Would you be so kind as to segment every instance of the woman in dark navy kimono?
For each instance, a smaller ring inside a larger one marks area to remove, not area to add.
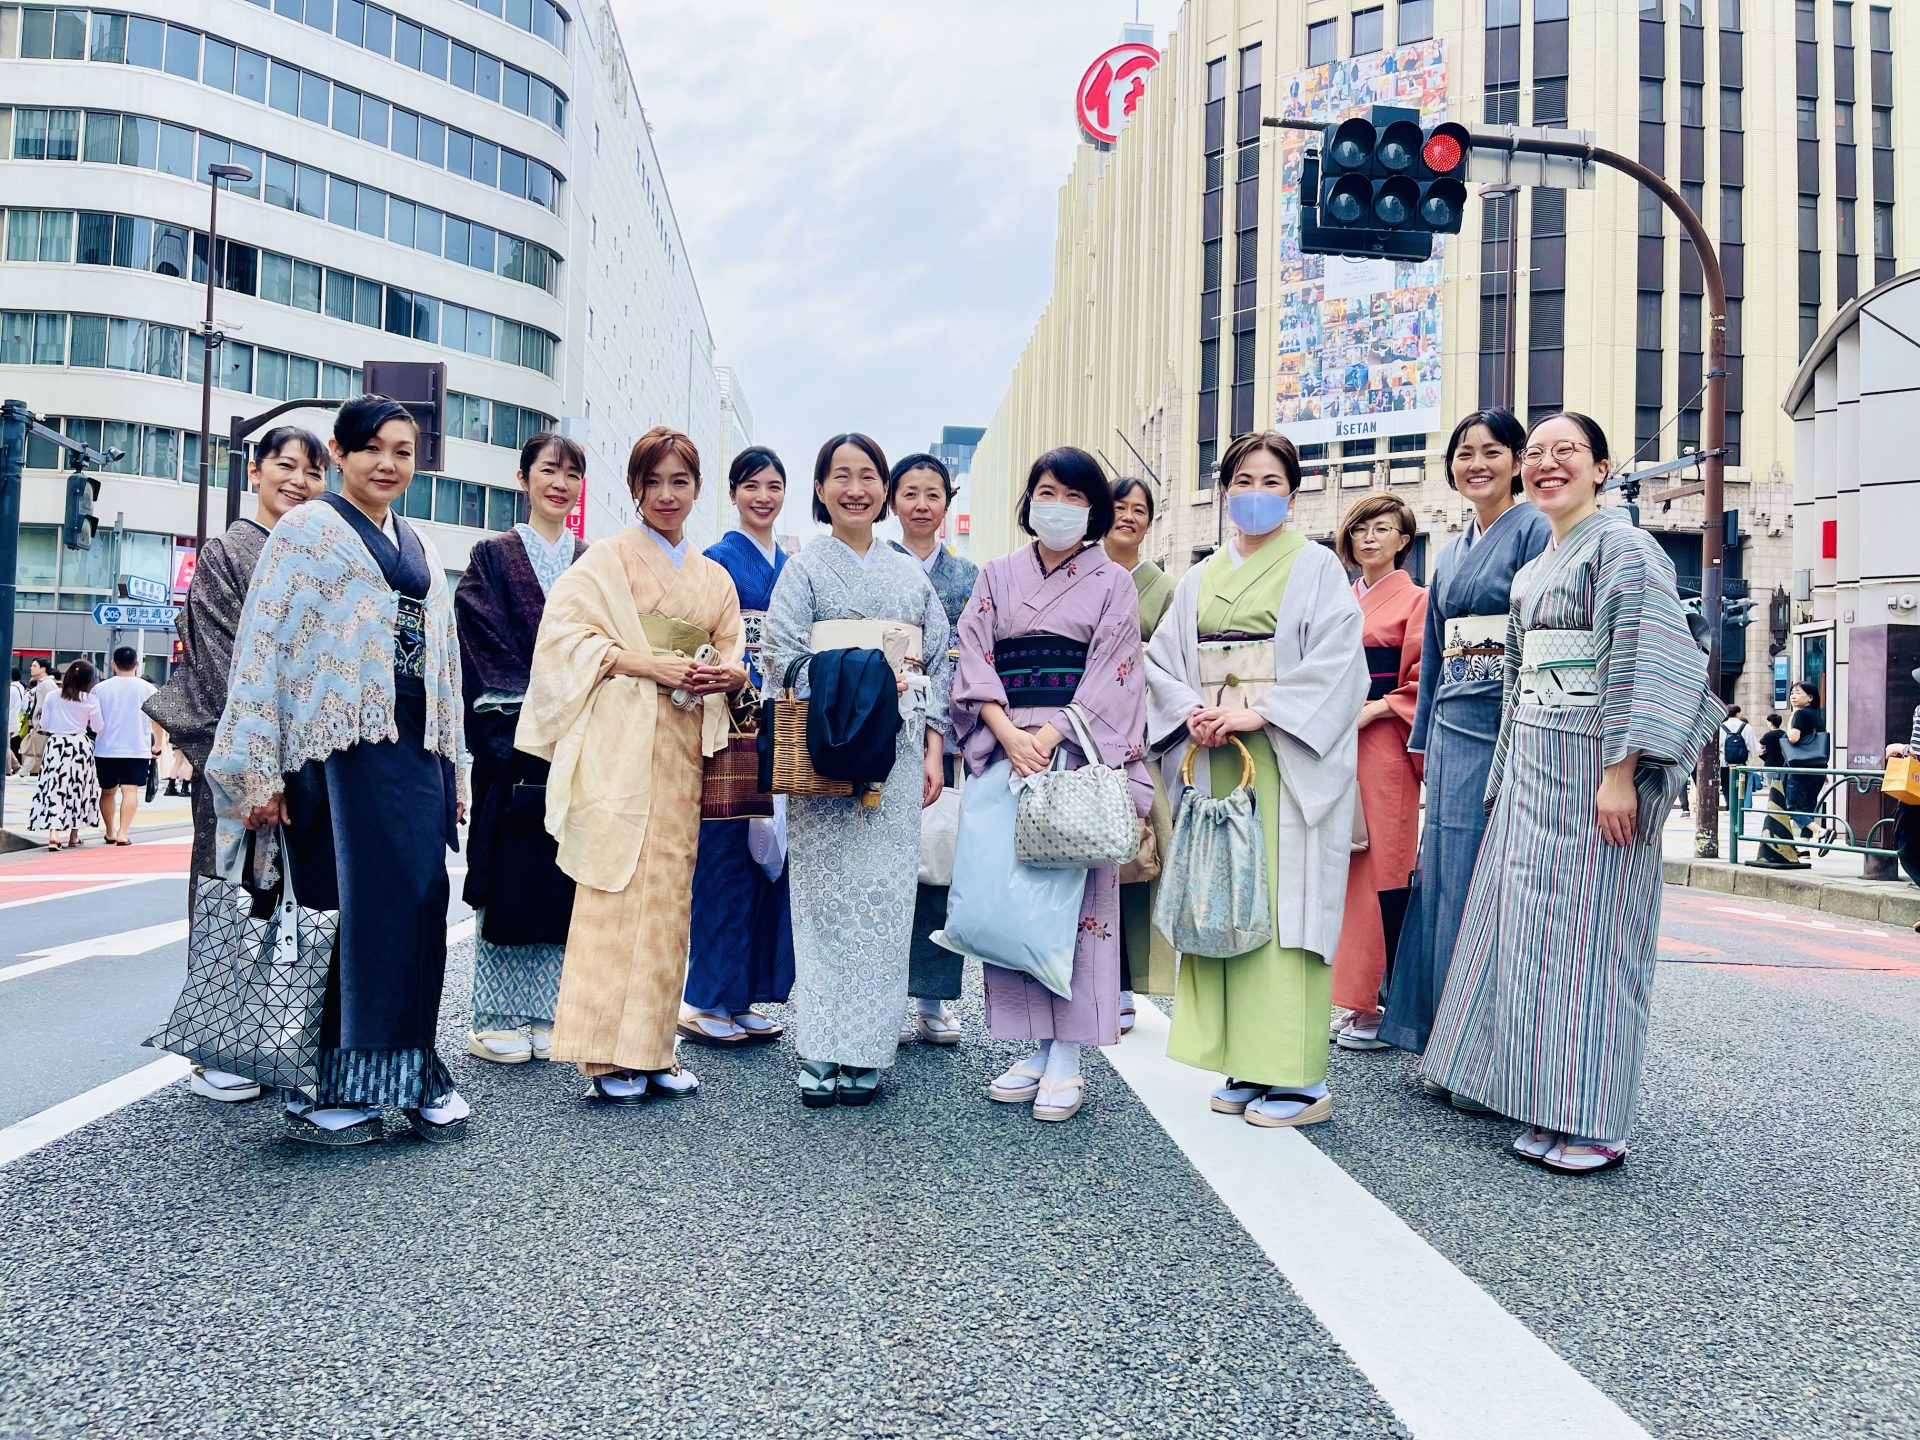
[[[776,1041],[785,1028],[751,1008],[756,1004],[786,1003],[794,981],[794,956],[784,855],[773,880],[752,854],[749,827],[758,821],[716,820],[701,823],[693,885],[693,926],[679,1035],[694,1043],[717,1048]],[[741,524],[703,552],[729,573],[739,597],[750,683],[764,688],[759,662],[760,643],[773,586],[788,558],[775,543],[774,528],[785,502],[786,471],[772,450],[754,446],[735,456],[729,471],[730,494]]]

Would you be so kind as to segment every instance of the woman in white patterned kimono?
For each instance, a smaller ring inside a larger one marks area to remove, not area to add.
[[[796,972],[793,999],[802,1101],[810,1107],[868,1104],[895,1055],[907,993],[910,939],[917,887],[920,810],[941,794],[950,669],[947,615],[918,560],[873,535],[874,522],[885,518],[888,465],[877,443],[864,435],[844,434],[829,440],[820,450],[814,473],[814,519],[832,527],[785,566],[772,595],[763,650],[768,684],[779,687],[793,662],[821,650],[860,645],[850,625],[833,642],[815,645],[815,627],[823,622],[891,622],[915,628],[925,683],[903,686],[894,766],[877,807],[864,807],[858,798],[792,797],[788,807],[791,902]]]
[[[1522,458],[1526,493],[1552,526],[1551,545],[1516,576],[1504,665],[1505,708],[1487,791],[1491,817],[1468,896],[1451,968],[1421,1068],[1437,1084],[1530,1126],[1510,1147],[1515,1156],[1565,1174],[1593,1173],[1622,1164],[1644,1058],[1661,905],[1661,823],[1725,712],[1707,687],[1706,664],[1677,598],[1674,569],[1650,535],[1596,501],[1610,467],[1605,434],[1586,416],[1560,413],[1535,425]]]

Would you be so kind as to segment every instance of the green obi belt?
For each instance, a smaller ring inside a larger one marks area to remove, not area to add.
[[[650,614],[641,614],[639,618],[641,627],[654,653],[658,655],[679,655],[688,659],[696,655],[701,647],[713,643],[709,632],[686,621]]]

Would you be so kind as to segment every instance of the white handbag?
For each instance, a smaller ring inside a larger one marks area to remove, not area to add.
[[[1140,841],[1139,819],[1133,804],[1129,780],[1123,770],[1103,764],[1079,716],[1069,708],[1063,712],[1088,763],[1075,770],[1064,769],[1065,756],[1057,747],[1050,768],[1021,782],[1015,835],[1015,856],[1020,862],[1039,868],[1088,868],[1123,865],[1136,857]]]
[[[952,883],[960,807],[960,784],[945,786],[933,805],[922,810],[919,850],[918,884],[945,888]],[[963,761],[958,767],[958,773],[964,774],[965,766]]]

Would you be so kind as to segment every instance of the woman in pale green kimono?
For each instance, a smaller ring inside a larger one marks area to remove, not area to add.
[[[1156,516],[1155,497],[1145,481],[1131,476],[1112,481],[1115,519],[1103,542],[1107,556],[1131,573],[1139,600],[1141,643],[1149,642],[1159,621],[1173,601],[1174,586],[1160,567],[1142,554]],[[1134,991],[1172,995],[1177,955],[1170,943],[1153,927],[1151,917],[1157,884],[1147,881],[1120,885],[1122,929],[1120,1019],[1122,1035],[1133,1029],[1136,1012]],[[1171,834],[1171,816],[1164,785],[1156,779],[1156,794],[1149,820],[1161,854],[1165,853]]]
[[[1236,439],[1222,458],[1222,488],[1234,533],[1228,544],[1184,575],[1147,651],[1149,733],[1172,792],[1189,744],[1214,752],[1193,774],[1196,790],[1224,795],[1240,781],[1239,740],[1254,757],[1256,802],[1272,909],[1272,940],[1255,950],[1233,957],[1186,956],[1180,966],[1168,1048],[1170,1058],[1227,1076],[1211,1096],[1211,1108],[1265,1128],[1313,1124],[1329,1117],[1327,1026],[1331,1008],[1331,965],[1339,940],[1353,830],[1358,715],[1369,689],[1360,612],[1343,568],[1330,550],[1282,527],[1301,476],[1297,451],[1285,437],[1269,431]]]

